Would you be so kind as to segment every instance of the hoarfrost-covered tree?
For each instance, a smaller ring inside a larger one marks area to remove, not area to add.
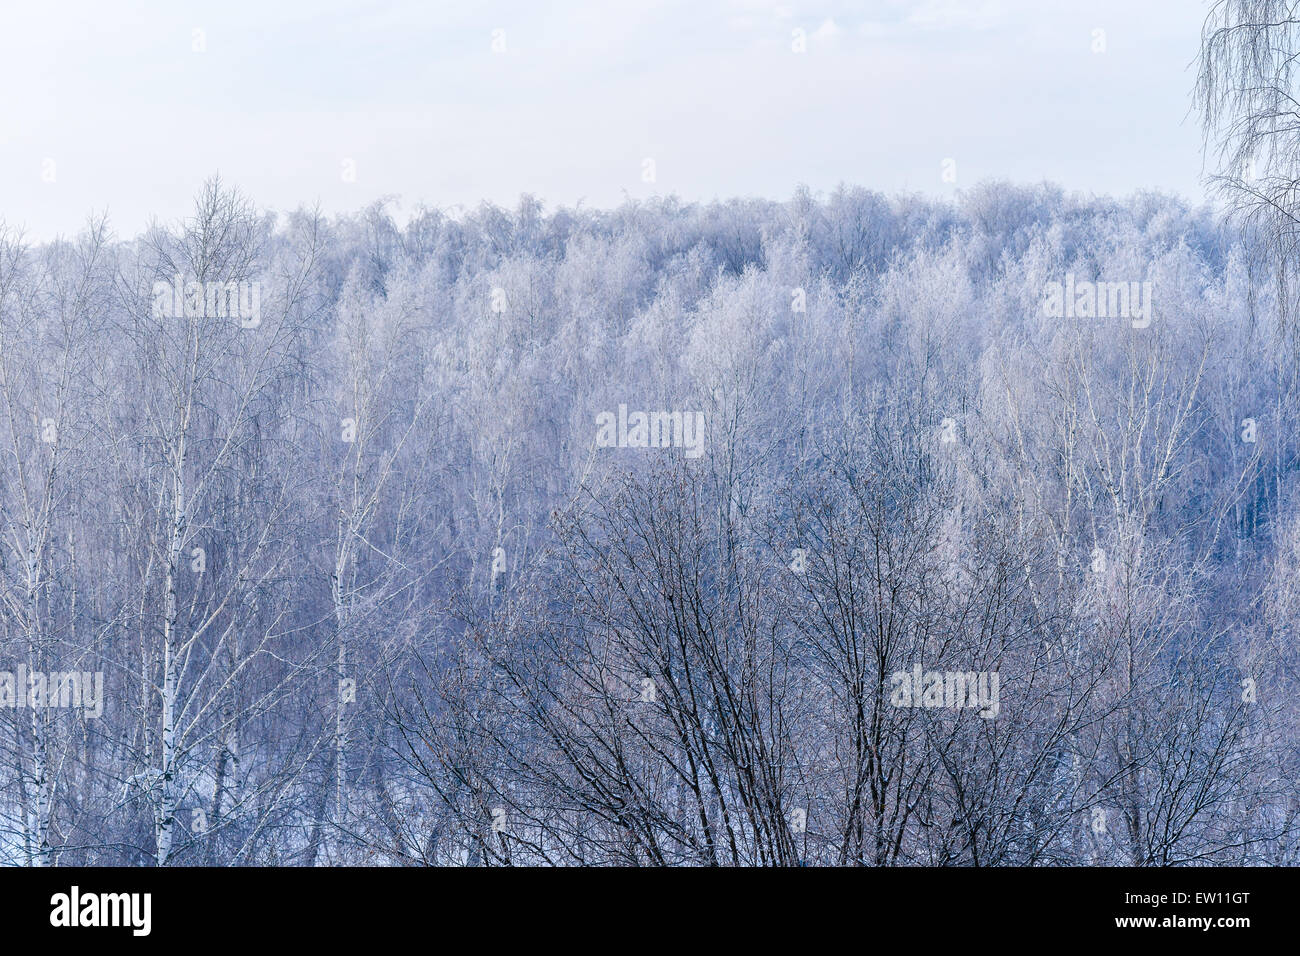
[[[696,205],[665,198],[608,210],[481,207],[465,214],[426,210],[402,227],[383,204],[333,220],[306,209],[276,218],[214,181],[186,221],[122,240],[96,219],[76,239],[34,246],[0,229],[0,861],[22,864],[1138,865],[1296,863],[1294,625],[1297,340],[1277,237],[1149,193],[1118,200],[988,182],[948,203],[842,188],[830,196]],[[102,671],[103,709],[33,705],[5,675]],[[703,414],[702,443],[598,440],[597,416]],[[1152,289],[1146,315],[1051,312],[1047,292],[1123,283]],[[957,689],[972,687],[981,707],[958,706]]]

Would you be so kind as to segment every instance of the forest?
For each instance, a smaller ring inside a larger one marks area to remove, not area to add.
[[[275,214],[213,178],[186,219],[122,238],[99,216],[74,237],[32,244],[13,226],[0,232],[0,862],[21,865],[1297,865],[1300,573],[1297,419],[1300,414],[1300,288],[1272,237],[1159,192],[1114,199],[990,181],[945,200],[850,187],[778,201],[629,200],[615,209],[553,208],[525,195],[515,209],[423,210],[402,226],[384,203],[353,215]]]

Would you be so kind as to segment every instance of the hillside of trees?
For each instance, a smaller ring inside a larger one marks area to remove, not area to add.
[[[1300,286],[1272,242],[1162,194],[1109,199],[989,182],[946,201],[842,187],[830,195],[693,204],[666,198],[607,210],[483,207],[463,215],[426,210],[401,227],[383,205],[333,220],[307,209],[275,216],[215,179],[198,194],[192,217],[130,239],[96,218],[76,238],[40,245],[0,228],[0,671],[103,673],[102,715],[78,707],[0,705],[0,863],[26,865],[1030,865],[1299,864],[1300,616]],[[1073,283],[1150,283],[1153,320],[1046,314],[1044,288]],[[997,711],[897,704],[894,675],[933,671],[997,675]],[[703,415],[698,456],[675,443],[598,442],[598,419],[621,410]],[[258,313],[214,315],[158,295],[159,283],[256,290]]]

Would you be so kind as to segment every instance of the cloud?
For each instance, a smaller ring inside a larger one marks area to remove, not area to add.
[[[909,24],[926,30],[977,29],[986,29],[1007,17],[1007,11],[1001,0],[987,0],[981,3],[975,3],[970,0],[929,0],[924,3],[907,18]]]
[[[1006,20],[1010,13],[1005,0],[909,0],[888,0],[875,18],[857,23],[856,30],[860,35],[873,38],[928,32],[984,30]]]
[[[827,19],[810,35],[814,42],[826,44],[836,42],[840,36],[844,31],[837,25],[833,19]]]

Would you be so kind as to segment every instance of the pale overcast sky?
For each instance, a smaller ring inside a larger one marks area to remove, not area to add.
[[[757,195],[785,200],[800,182],[826,192],[842,181],[882,190],[948,193],[987,178],[1057,182],[1068,189],[1112,193],[1155,188],[1203,199],[1200,133],[1189,107],[1204,0],[876,0],[777,4],[747,0],[570,0],[563,2],[369,2],[330,0],[175,2],[0,2],[0,218],[38,239],[77,231],[92,210],[108,209],[118,235],[135,235],[153,214],[169,220],[187,213],[201,181],[216,172],[262,205],[279,211],[319,201],[327,212],[355,210],[382,196],[399,196],[398,218],[422,203],[445,208],[488,200],[513,206],[525,191],[547,203],[610,206],[627,197],[674,193],[688,199]],[[956,184],[941,179],[946,158],[955,160]],[[643,182],[644,160],[654,159],[655,183]],[[797,29],[806,35],[806,53],[795,53]]]

